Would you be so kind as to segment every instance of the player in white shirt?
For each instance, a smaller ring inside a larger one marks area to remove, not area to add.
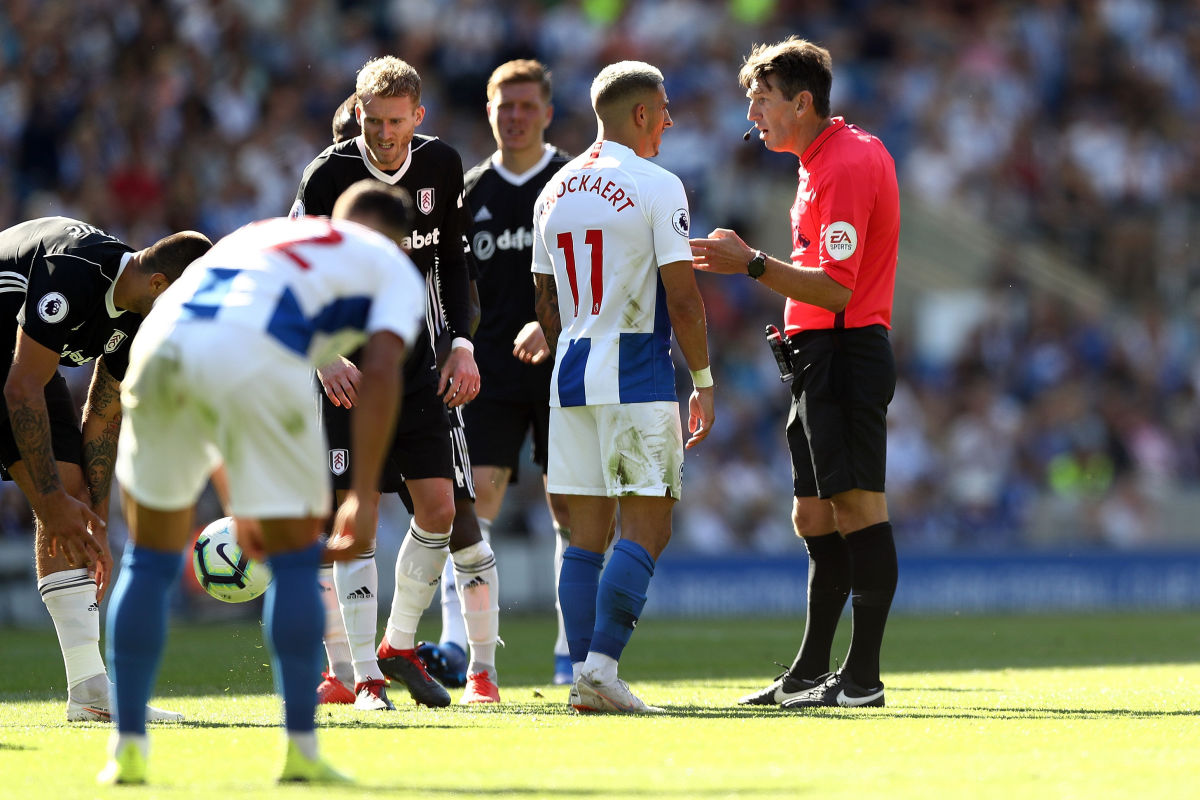
[[[534,274],[537,312],[547,340],[556,351],[550,401],[548,491],[566,495],[573,529],[560,574],[559,594],[575,680],[568,700],[577,711],[660,712],[639,699],[617,675],[617,663],[644,605],[655,562],[670,539],[672,506],[680,497],[684,448],[670,347],[673,330],[696,387],[689,400],[689,449],[707,437],[714,421],[713,384],[709,364],[704,306],[691,267],[688,203],[680,179],[646,160],[658,154],[663,132],[672,125],[662,73],[650,64],[628,61],[607,66],[594,80],[590,96],[598,121],[597,142],[550,179],[534,208]],[[622,533],[602,574],[604,548],[619,505]]]
[[[117,727],[101,782],[144,783],[146,778],[145,700],[151,691],[166,638],[167,594],[180,573],[180,552],[190,539],[195,502],[215,466],[224,463],[240,544],[250,557],[267,558],[274,577],[264,599],[264,628],[284,706],[288,749],[280,781],[337,783],[349,781],[317,754],[313,676],[320,668],[323,609],[316,577],[320,561],[353,558],[370,544],[377,522],[377,484],[402,395],[401,365],[425,318],[425,283],[398,244],[410,229],[411,206],[404,191],[371,180],[351,186],[334,207],[333,218],[273,219],[245,226],[224,238],[161,296],[134,339],[122,397],[125,410],[116,465],[130,536],[108,614],[107,635]],[[313,368],[365,340],[362,376],[351,428],[358,461],[352,490],[338,511],[328,551],[317,539],[333,499],[325,463],[325,438],[312,399]]]

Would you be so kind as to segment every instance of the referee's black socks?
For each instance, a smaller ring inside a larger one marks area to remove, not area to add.
[[[789,671],[790,676],[799,679],[815,679],[829,671],[831,650],[836,628],[850,591],[852,574],[850,552],[846,542],[837,531],[828,534],[803,538],[809,557],[807,611],[803,642]]]
[[[845,539],[851,555],[852,567],[852,605],[853,635],[844,668],[855,683],[864,688],[873,688],[881,684],[879,658],[885,626],[897,585],[898,575],[897,558],[891,522],[885,521],[846,535]]]

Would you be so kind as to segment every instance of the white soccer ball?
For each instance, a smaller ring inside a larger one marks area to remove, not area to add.
[[[209,524],[199,535],[194,545],[192,562],[196,578],[202,587],[213,597],[224,602],[235,603],[248,601],[263,594],[272,580],[272,574],[268,565],[246,556],[236,542],[233,517],[224,517]]]

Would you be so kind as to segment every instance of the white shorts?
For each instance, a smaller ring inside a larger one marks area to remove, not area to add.
[[[547,476],[550,493],[616,497],[634,495],[680,499],[683,459],[682,427],[677,402],[655,402],[550,408],[548,441],[549,457]]]
[[[326,447],[313,394],[313,367],[268,338],[253,331],[203,322],[184,322],[165,332],[143,330],[133,343],[126,379],[122,384],[123,417],[115,473],[121,484],[139,503],[157,510],[178,510],[194,505],[215,466],[224,462],[230,483],[232,513],[241,516],[271,519],[323,516],[329,513],[332,493],[325,461]]]

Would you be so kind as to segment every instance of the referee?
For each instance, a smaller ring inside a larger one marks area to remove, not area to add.
[[[794,36],[776,44],[755,46],[738,75],[749,100],[748,116],[760,141],[771,151],[792,153],[800,159],[798,191],[790,213],[794,247],[788,260],[775,259],[747,245],[734,231],[722,228],[691,242],[695,269],[722,274],[745,274],[786,297],[785,323],[795,362],[787,435],[794,477],[793,523],[810,556],[806,629],[794,663],[768,687],[738,702],[798,709],[827,706],[863,707],[885,705],[878,656],[897,581],[897,557],[885,498],[886,413],[897,379],[889,335],[899,235],[899,201],[894,161],[878,138],[830,114],[831,58],[827,50]],[[839,671],[828,672],[832,640],[846,600],[853,593],[851,647]]]

